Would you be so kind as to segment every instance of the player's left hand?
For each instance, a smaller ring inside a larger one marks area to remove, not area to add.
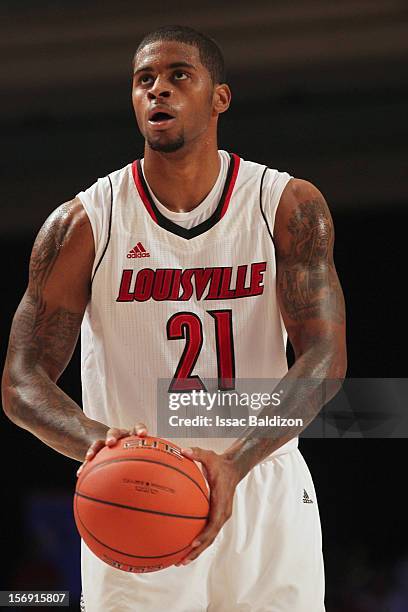
[[[192,549],[187,553],[186,557],[176,564],[177,566],[186,565],[197,558],[204,550],[210,546],[225,523],[231,517],[233,505],[233,499],[236,487],[241,478],[236,467],[229,458],[223,455],[210,450],[205,450],[198,447],[182,449],[183,455],[201,463],[203,467],[203,473],[206,478],[210,488],[210,505],[208,522],[205,528],[192,543]]]

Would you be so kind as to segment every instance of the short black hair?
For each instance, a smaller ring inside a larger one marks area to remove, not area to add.
[[[202,33],[190,27],[178,25],[169,25],[163,26],[145,35],[136,50],[134,57],[136,57],[139,51],[147,45],[157,41],[175,41],[194,46],[198,49],[201,63],[206,67],[211,77],[213,84],[225,83],[225,67],[223,55],[217,43],[213,39]]]

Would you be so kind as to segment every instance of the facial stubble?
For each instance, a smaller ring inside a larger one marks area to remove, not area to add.
[[[173,140],[169,142],[162,143],[158,141],[154,142],[148,139],[147,140],[149,146],[152,150],[165,153],[169,153],[174,152],[180,149],[184,146],[185,142],[184,136],[185,135],[181,134]]]

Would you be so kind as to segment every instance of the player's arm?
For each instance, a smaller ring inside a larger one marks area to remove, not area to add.
[[[280,381],[279,388],[284,390],[278,412],[281,417],[302,418],[303,426],[281,428],[276,431],[269,429],[267,438],[251,437],[236,442],[230,450],[232,459],[237,462],[243,475],[277,448],[303,431],[328,401],[337,393],[345,376],[347,366],[345,310],[344,298],[333,260],[334,230],[332,218],[324,197],[314,185],[301,179],[294,179],[289,182],[282,195],[276,214],[274,237],[277,267],[277,294],[280,308],[286,329],[295,354],[295,362],[285,377]]]
[[[94,243],[90,222],[80,201],[77,198],[62,205],[50,216],[41,229],[34,244],[30,261],[28,286],[13,320],[2,384],[3,408],[8,417],[16,424],[32,433],[45,443],[66,456],[82,461],[88,448],[95,439],[104,438],[108,427],[85,416],[81,408],[55,384],[70,360],[77,341],[84,312],[90,296],[91,273],[94,259]]]
[[[279,416],[303,420],[301,425],[278,428],[265,427],[265,438],[259,429],[249,429],[221,455],[195,447],[183,451],[185,455],[201,462],[210,485],[211,500],[208,524],[192,545],[193,549],[181,563],[186,564],[198,557],[214,540],[218,532],[231,515],[235,489],[239,481],[257,464],[286,442],[301,433],[315,417],[323,406],[339,389],[346,372],[345,308],[343,295],[333,261],[334,228],[331,216],[324,198],[317,188],[305,181],[294,179],[289,182],[282,195],[276,215],[274,238],[277,266],[277,295],[283,319],[295,353],[295,362],[280,382],[278,388],[283,391],[278,409],[265,408],[258,417],[274,416],[278,410]]]

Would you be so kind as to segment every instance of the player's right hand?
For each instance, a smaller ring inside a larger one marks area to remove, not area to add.
[[[76,475],[79,476],[84,467],[103,447],[108,446],[110,447],[115,445],[120,438],[126,437],[132,435],[136,435],[140,437],[146,437],[148,434],[146,424],[139,422],[130,430],[115,428],[110,428],[106,433],[105,440],[99,439],[95,440],[88,449],[86,453],[85,459],[77,471]]]

